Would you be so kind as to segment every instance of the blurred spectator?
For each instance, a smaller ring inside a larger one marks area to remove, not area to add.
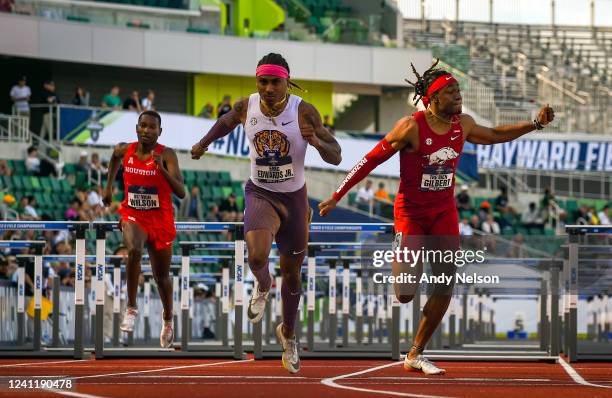
[[[83,88],[79,86],[78,86],[75,91],[75,95],[72,101],[73,106],[74,105],[81,106],[89,106],[89,104],[90,94]]]
[[[464,185],[461,186],[461,190],[460,192],[456,197],[456,205],[458,210],[463,210],[472,211],[471,200],[470,196],[468,192],[468,186],[464,184]]]
[[[207,222],[220,222],[221,220],[221,216],[219,212],[219,208],[216,204],[211,204],[210,206],[207,214],[204,221]]]
[[[12,174],[12,170],[9,166],[6,160],[2,159],[0,159],[0,176],[11,176]]]
[[[141,109],[142,111],[151,110],[156,110],[155,103],[155,94],[153,90],[149,89],[146,97],[142,99],[141,105]]]
[[[541,216],[540,212],[537,207],[535,202],[530,202],[528,209],[521,216],[521,222],[523,226],[529,230],[533,229],[537,229],[541,234],[544,234],[544,221]]]
[[[139,113],[143,110],[140,104],[140,99],[138,91],[133,90],[131,96],[127,98],[126,99],[123,104],[123,108],[124,110],[135,111]]]
[[[70,207],[67,209],[64,215],[66,219],[70,221],[74,221],[79,219],[79,209],[81,205],[81,202],[77,199],[75,197],[71,203]]]
[[[589,210],[588,212],[588,207],[584,205],[583,205],[578,209],[576,210],[575,215],[575,223],[578,225],[589,225],[590,219]]]
[[[364,211],[369,211],[370,204],[374,197],[374,193],[372,187],[373,183],[371,180],[367,180],[365,186],[359,189],[356,198],[356,204],[358,208]]]
[[[101,105],[104,108],[109,108],[117,110],[121,109],[121,100],[119,96],[120,92],[120,88],[117,86],[113,86],[110,92],[103,97]]]
[[[5,12],[10,13],[14,11],[15,5],[15,0],[0,0],[0,12]]]
[[[83,150],[80,154],[79,159],[75,166],[75,169],[79,172],[81,172],[88,173],[88,172],[90,168],[90,164],[88,160],[88,152]]]
[[[545,210],[548,209],[548,208],[551,203],[551,202],[555,202],[555,198],[551,191],[550,187],[546,187],[543,196],[541,200],[541,208]]]
[[[472,227],[469,222],[468,218],[463,218],[460,223],[459,226],[459,231],[460,235],[465,236],[470,236],[474,234]]]
[[[47,80],[43,85],[42,93],[39,101],[43,104],[51,106],[60,103],[59,97],[57,96],[55,83],[51,80]],[[54,138],[52,137],[53,129],[53,122],[52,113],[49,109],[44,113],[40,133],[40,137],[46,140],[47,134],[50,141]]]
[[[375,198],[383,202],[390,203],[392,202],[389,193],[385,190],[385,186],[384,183],[380,182],[378,186],[378,190],[374,193]]]
[[[40,171],[40,167],[41,161],[38,155],[38,149],[34,146],[30,146],[27,150],[27,156],[25,160],[25,164],[26,170],[29,174],[37,175]]]
[[[599,221],[600,225],[608,225],[612,224],[611,220],[610,219],[611,214],[610,213],[610,209],[609,205],[606,204],[598,214]]]
[[[480,205],[480,210],[479,208],[478,216],[480,220],[484,220],[488,217],[487,216],[491,214],[491,204],[487,201],[483,201]]]
[[[499,196],[495,199],[494,206],[494,210],[495,210],[503,214],[506,213],[515,214],[515,210],[509,205],[509,201],[506,187],[501,187]]]
[[[326,114],[323,119],[323,126],[333,135],[335,135],[335,129],[333,125],[331,124],[330,120],[330,116]]]
[[[227,222],[238,222],[242,221],[242,214],[239,210],[238,206],[236,202],[236,197],[234,193],[230,193],[228,197],[224,200],[219,208],[222,219],[222,221]]]
[[[29,101],[30,101],[31,93],[30,87],[26,85],[26,78],[27,77],[23,76],[18,80],[17,84],[12,87],[10,91],[10,96],[14,106],[16,115],[20,115],[29,116],[30,112]]]
[[[500,227],[498,223],[494,220],[493,215],[489,214],[488,214],[485,219],[485,220],[482,224],[481,228],[484,233],[498,235],[501,233]]]
[[[590,218],[589,219],[589,224],[594,225],[600,225],[600,222],[597,211],[596,211],[595,207],[591,207],[588,213]]]
[[[91,156],[89,167],[92,171],[92,178],[95,179],[97,184],[101,184],[103,182],[101,181],[108,173],[108,168],[103,165],[100,160],[99,154],[95,151]]]
[[[231,102],[231,96],[227,95],[226,94],[223,98],[222,102],[218,104],[217,109],[217,118],[221,117],[232,109]]]
[[[31,195],[27,197],[27,203],[25,206],[24,210],[27,215],[33,220],[39,220],[40,218],[37,211],[35,207],[37,203],[35,197]]]
[[[214,109],[212,104],[210,103],[212,102],[207,102],[202,108],[199,115],[198,116],[203,118],[207,118],[209,119],[213,117]]]
[[[198,186],[194,185],[181,202],[180,207],[179,213],[182,220],[202,220],[203,216],[203,207],[202,202],[200,196],[200,190]]]
[[[100,185],[95,185],[88,190],[87,196],[87,200],[89,204],[93,209],[97,206],[104,207],[104,205],[102,201],[102,190]]]

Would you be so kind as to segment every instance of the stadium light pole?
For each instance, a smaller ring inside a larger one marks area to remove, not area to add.
[[[554,29],[555,26],[555,0],[551,0],[551,24]]]
[[[593,32],[593,35],[595,35],[595,0],[590,0],[590,20],[591,28]]]
[[[492,24],[493,24],[493,6],[494,0],[489,0],[489,23]]]

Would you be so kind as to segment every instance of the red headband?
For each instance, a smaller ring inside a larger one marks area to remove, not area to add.
[[[289,79],[289,73],[287,69],[281,66],[272,64],[264,64],[257,67],[256,72],[256,76],[266,75]]]
[[[427,108],[429,104],[429,97],[437,91],[452,83],[456,83],[458,81],[450,74],[446,74],[437,78],[430,86],[427,91],[426,96],[423,96],[422,99],[424,106]]]

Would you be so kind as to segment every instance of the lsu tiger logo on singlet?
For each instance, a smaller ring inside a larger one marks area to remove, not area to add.
[[[280,183],[294,178],[294,174],[292,158],[289,154],[290,150],[290,143],[285,134],[276,130],[262,130],[254,134],[253,145],[258,155],[255,161],[256,178],[259,182],[266,183]]]

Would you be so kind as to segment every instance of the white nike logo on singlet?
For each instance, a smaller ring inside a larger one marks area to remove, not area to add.
[[[448,80],[452,79],[452,76],[448,76],[447,78],[446,76],[446,80]]]
[[[450,138],[452,139],[450,140],[454,140],[460,137],[461,136],[455,136]]]

